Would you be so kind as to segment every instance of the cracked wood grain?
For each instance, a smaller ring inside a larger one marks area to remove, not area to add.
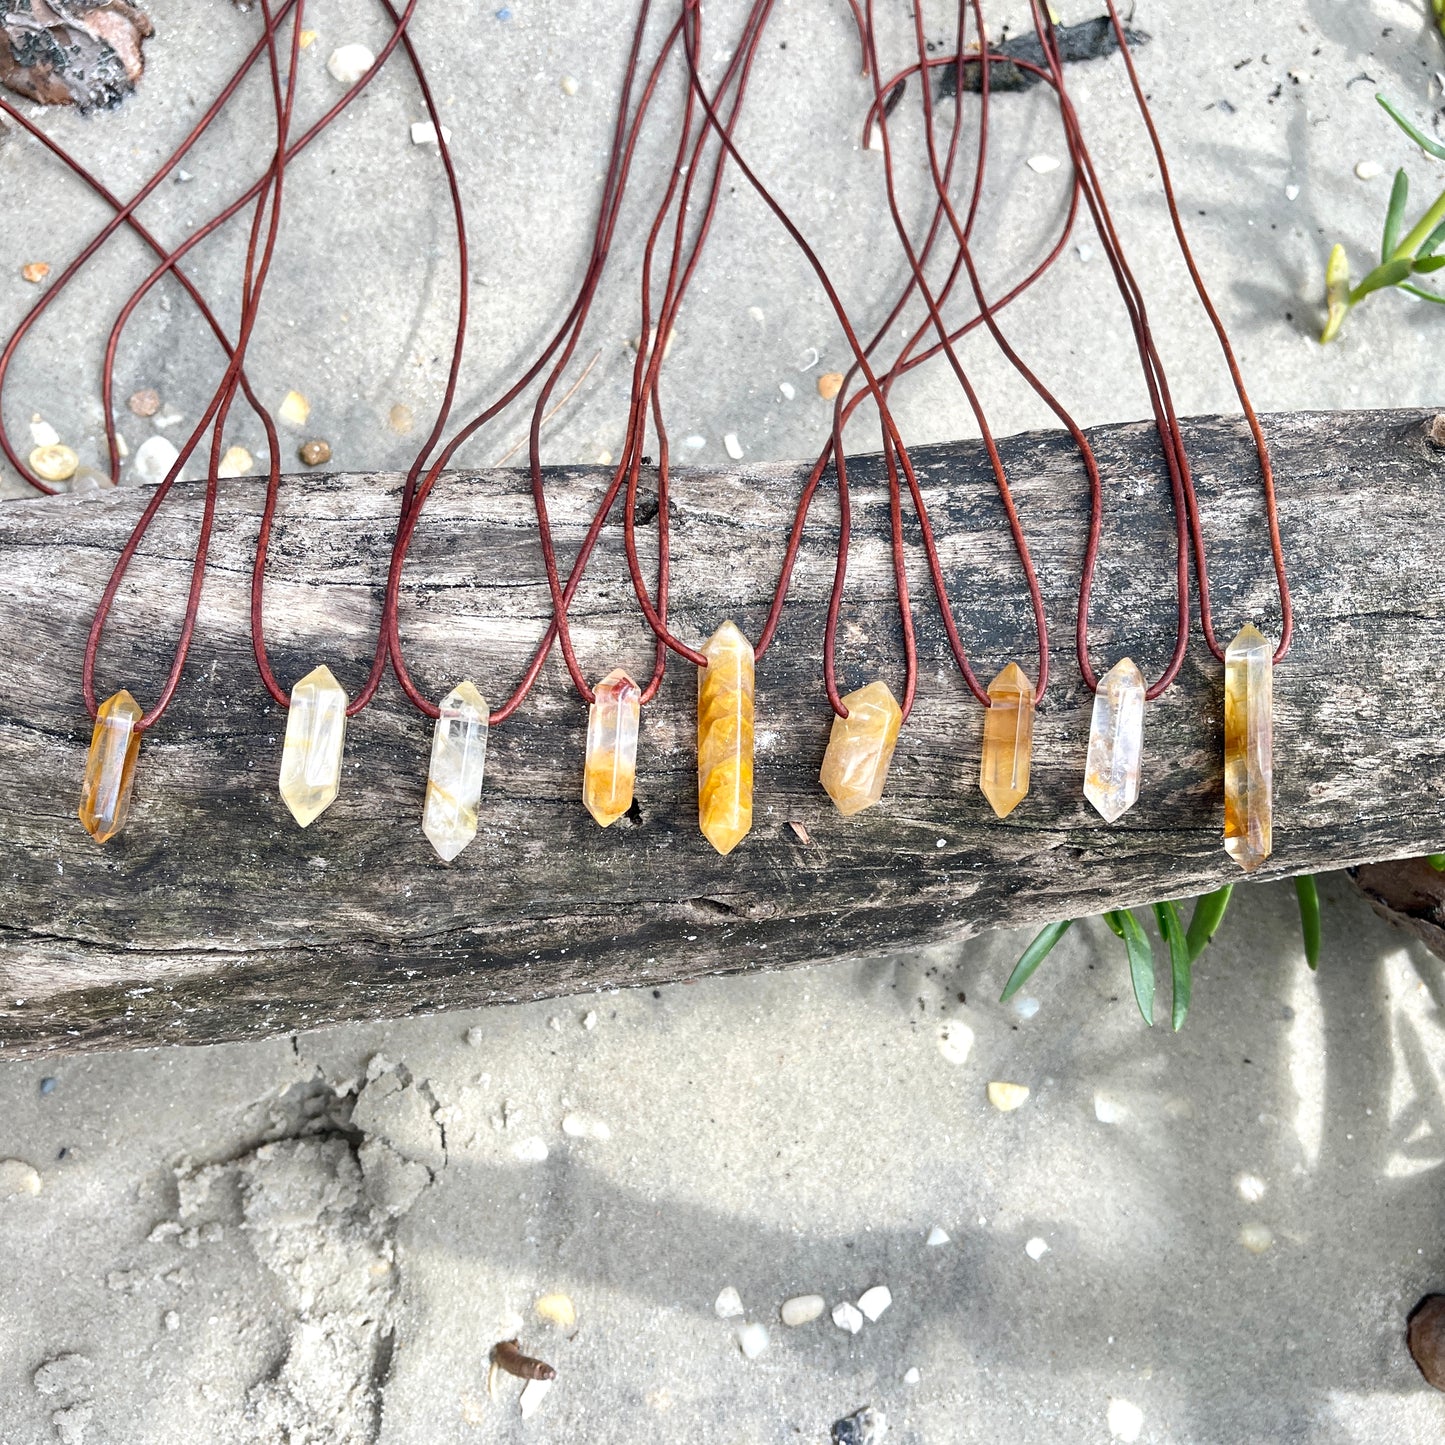
[[[479,838],[450,868],[436,861],[419,828],[430,728],[390,683],[350,728],[341,797],[308,831],[295,828],[275,792],[283,718],[261,689],[249,651],[246,590],[262,490],[256,479],[226,481],[195,647],[174,708],[142,744],[134,808],[123,835],[97,849],[74,818],[89,723],[79,699],[80,658],[94,601],[143,500],[141,491],[7,503],[0,511],[0,632],[8,650],[0,685],[0,1058],[64,1050],[251,1038],[322,1025],[881,952],[1203,890],[1239,876],[1221,847],[1221,672],[1196,635],[1178,684],[1146,714],[1143,792],[1136,807],[1110,828],[1080,794],[1090,701],[1072,657],[1072,612],[1087,509],[1083,472],[1066,436],[1017,436],[1003,447],[1048,598],[1056,670],[1037,724],[1031,796],[1001,824],[975,787],[981,717],[952,666],[913,534],[909,544],[922,659],[918,706],[903,732],[883,804],[849,821],[837,817],[815,781],[830,723],[818,663],[837,515],[822,495],[776,644],[757,669],[758,775],[754,833],[726,860],[696,831],[692,668],[676,663],[642,723],[636,815],[599,830],[579,801],[586,714],[554,656],[535,695],[491,738]],[[1421,853],[1444,843],[1445,555],[1436,538],[1445,456],[1427,442],[1423,413],[1283,414],[1268,419],[1297,608],[1297,643],[1276,679],[1276,851],[1262,877]],[[408,568],[402,621],[413,675],[434,696],[469,676],[494,703],[510,691],[545,623],[548,603],[522,474],[508,470],[450,475],[427,507]],[[395,476],[315,475],[285,481],[266,606],[275,668],[287,685],[324,660],[350,690],[360,685],[374,631],[400,481]],[[674,485],[674,623],[696,642],[729,615],[754,636],[762,622],[803,467],[776,465],[679,474]],[[1153,426],[1139,424],[1094,432],[1109,499],[1092,634],[1101,670],[1126,653],[1153,675],[1171,648],[1171,521]],[[1024,585],[977,445],[922,447],[916,456],[967,643],[984,678],[1013,658],[1035,668]],[[1187,425],[1211,547],[1217,626],[1228,636],[1247,616],[1278,629],[1252,450],[1238,420],[1201,419]],[[102,695],[123,684],[147,703],[169,663],[199,510],[198,488],[180,487],[160,515],[121,594],[98,668]],[[851,464],[856,532],[839,653],[844,686],[900,675],[880,467],[866,457]],[[651,655],[615,532],[608,533],[576,601],[577,652],[594,680],[618,664],[643,673]],[[604,481],[594,469],[556,469],[547,476],[560,555],[570,557]]]

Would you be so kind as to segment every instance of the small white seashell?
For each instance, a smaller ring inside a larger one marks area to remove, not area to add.
[[[415,145],[434,145],[438,143],[438,132],[434,122],[427,120],[412,123],[410,127],[411,142]],[[446,127],[442,125],[440,134],[442,140],[449,144],[451,140],[451,131]]]
[[[736,433],[730,432],[724,435],[724,446],[729,457],[736,461],[742,459],[744,454],[743,449]]]
[[[692,451],[700,450],[706,446],[706,438],[697,434],[692,434],[683,439],[684,447]]]
[[[994,1108],[1001,1112],[1008,1112],[1018,1109],[1027,1101],[1030,1092],[1029,1087],[1014,1083],[1001,1081],[990,1081],[987,1086],[987,1098]]]
[[[861,1312],[851,1303],[846,1300],[836,1305],[831,1312],[831,1317],[835,1325],[848,1332],[856,1335],[861,1329],[864,1321]]]
[[[759,1323],[753,1322],[740,1326],[737,1331],[737,1339],[739,1347],[746,1358],[750,1360],[757,1359],[769,1346],[769,1336],[766,1327]]]
[[[1362,160],[1355,167],[1355,174],[1360,180],[1367,181],[1378,177],[1382,172],[1383,168],[1380,163],[1370,160]]]
[[[30,424],[30,429],[33,443],[35,447],[45,447],[59,445],[60,437],[53,427],[42,419],[39,414],[35,414]]]
[[[927,1247],[938,1247],[950,1243],[950,1235],[940,1226],[935,1225],[930,1231],[926,1241]]]
[[[179,457],[178,449],[167,438],[160,436],[151,436],[137,448],[133,463],[134,473],[141,482],[154,484],[162,482]]]
[[[555,1382],[552,1380],[538,1379],[527,1380],[519,1398],[519,1408],[522,1418],[528,1418],[536,1411],[545,1396]]]
[[[903,1374],[903,1382],[910,1386],[915,1386],[919,1384],[921,1379],[921,1373],[917,1367],[911,1367]]]
[[[718,1317],[724,1319],[739,1317],[745,1312],[738,1292],[733,1286],[727,1286],[719,1293],[714,1306],[715,1312]]]
[[[513,1149],[513,1153],[516,1158],[525,1162],[541,1162],[546,1160],[549,1152],[546,1143],[540,1137],[532,1136],[517,1143]]]
[[[606,1122],[581,1113],[569,1113],[562,1121],[562,1129],[569,1137],[599,1140],[611,1139],[610,1127]]]
[[[892,1303],[891,1293],[886,1285],[876,1285],[865,1291],[859,1298],[857,1302],[858,1307],[870,1322],[876,1322]]]
[[[311,410],[310,404],[306,397],[297,391],[292,390],[287,393],[278,409],[279,419],[286,425],[298,428],[304,426],[309,418]]]
[[[1267,1187],[1263,1180],[1254,1175],[1246,1173],[1240,1175],[1236,1181],[1236,1187],[1241,1198],[1250,1203],[1257,1203],[1264,1197]]]
[[[560,81],[560,86],[565,95],[572,96],[576,95],[579,87],[578,82],[575,78],[569,75],[564,75]]]
[[[1027,995],[1020,994],[1013,999],[1012,1006],[1016,1014],[1022,1019],[1027,1020],[1033,1018],[1039,1011],[1040,1003],[1037,998]]]
[[[1300,193],[1300,187],[1296,184],[1286,185],[1285,192],[1286,199],[1292,202],[1297,199]]]
[[[27,1195],[36,1195],[41,1191],[42,1183],[39,1173],[29,1164],[20,1159],[0,1159],[0,1200]]]
[[[1049,1249],[1047,1242],[1039,1237],[1032,1237],[1025,1244],[1025,1253],[1037,1263]]]
[[[1094,1112],[1098,1121],[1105,1124],[1116,1124],[1122,1116],[1123,1110],[1113,1099],[1101,1092],[1096,1092],[1094,1098]]]
[[[562,1292],[546,1294],[537,1300],[534,1307],[536,1314],[544,1321],[564,1330],[571,1330],[576,1324],[576,1308],[571,1298]]]
[[[1262,1254],[1270,1248],[1273,1242],[1272,1231],[1265,1225],[1258,1223],[1245,1224],[1240,1233],[1240,1242],[1251,1253]]]
[[[748,315],[754,322],[760,326],[765,325],[765,314],[761,307],[754,305],[748,308]]]
[[[583,1028],[590,1031],[596,1029],[598,1022],[598,1016],[596,1011],[590,1011],[582,1018],[582,1024]]]
[[[244,448],[237,444],[227,449],[220,461],[217,474],[219,478],[232,478],[244,476],[250,473],[254,464],[251,454]]]
[[[948,1020],[941,1026],[938,1038],[938,1047],[944,1058],[952,1064],[961,1065],[967,1061],[975,1040],[974,1032],[968,1025],[959,1020]]]
[[[1106,1419],[1110,1433],[1113,1438],[1127,1442],[1137,1441],[1143,1427],[1143,1412],[1135,1405],[1126,1399],[1115,1397],[1109,1399]]]
[[[785,381],[779,383],[779,391],[785,399],[790,401],[796,398],[796,388],[790,383]]]
[[[826,1307],[824,1297],[817,1295],[806,1295],[791,1298],[782,1304],[780,1314],[783,1323],[790,1327],[798,1327],[813,1321],[821,1316]]]
[[[346,85],[355,84],[369,71],[375,62],[375,56],[364,44],[352,43],[336,48],[328,58],[327,69],[335,80]]]
[[[1042,154],[1029,157],[1027,161],[1028,166],[1037,173],[1044,174],[1054,171],[1060,166],[1059,158]]]

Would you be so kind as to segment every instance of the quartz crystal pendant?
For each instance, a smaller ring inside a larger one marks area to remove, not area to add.
[[[877,680],[841,699],[848,712],[846,719],[835,715],[820,774],[820,781],[841,815],[850,817],[880,801],[902,722],[901,709],[885,682]]]
[[[985,711],[980,776],[980,787],[998,817],[1004,818],[1020,803],[1029,790],[1032,740],[1035,701],[1033,686],[1017,664],[1011,662],[996,676],[987,689],[992,705]]]
[[[338,792],[346,725],[346,695],[328,668],[322,664],[304,677],[292,690],[283,747],[280,775],[280,793],[298,824],[305,828],[331,804]]]
[[[633,805],[641,689],[624,671],[614,670],[596,686],[589,714],[583,782],[583,803],[600,826],[609,827]]]
[[[1225,849],[1244,871],[1253,872],[1270,854],[1272,846],[1272,661],[1270,644],[1252,624],[1246,624],[1226,649],[1224,681],[1225,693]]]
[[[1133,661],[1125,657],[1099,680],[1094,699],[1087,755],[1084,794],[1106,821],[1114,822],[1137,801],[1140,784],[1143,721],[1146,688],[1144,678]]]
[[[698,672],[698,776],[699,822],[701,831],[720,854],[728,854],[752,827],[754,656],[752,647],[733,622],[726,621],[701,650],[708,660],[708,666]]]
[[[105,843],[120,830],[127,816],[140,740],[136,725],[142,716],[142,710],[128,691],[123,690],[108,698],[98,709],[87,759],[79,811],[80,820],[97,843]]]
[[[441,860],[451,862],[474,839],[477,829],[477,810],[483,782],[489,723],[489,705],[470,681],[463,681],[441,700],[434,728],[422,823],[423,830]]]

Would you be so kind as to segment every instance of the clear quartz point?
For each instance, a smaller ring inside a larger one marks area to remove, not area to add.
[[[337,797],[345,738],[347,697],[329,669],[321,664],[292,688],[280,770],[280,793],[298,824],[304,828],[316,819]]]
[[[1133,661],[1125,657],[1099,680],[1094,699],[1086,762],[1084,795],[1106,821],[1114,822],[1136,802],[1140,786],[1143,723],[1146,688],[1144,678]]]
[[[489,725],[489,706],[472,682],[463,680],[441,700],[433,734],[422,824],[424,832],[439,857],[449,864],[469,845],[476,835],[478,806],[483,784]]]

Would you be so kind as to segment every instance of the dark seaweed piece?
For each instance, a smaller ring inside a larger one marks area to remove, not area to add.
[[[1118,45],[1110,17],[1104,16],[1070,25],[1056,26],[1054,31],[1064,63],[1075,63],[1107,57],[1117,51]],[[990,92],[1025,90],[1039,83],[1039,77],[1028,71],[1006,63],[996,63],[992,69]],[[1005,41],[991,48],[995,54],[1044,66],[1043,49],[1036,35],[1029,33]],[[957,66],[940,66],[939,96],[944,97],[956,94],[959,79]],[[976,94],[981,88],[981,72],[977,62],[963,66],[962,89]],[[1150,38],[1147,33],[1126,26],[1125,34],[1131,47],[1136,49],[1148,43]]]

